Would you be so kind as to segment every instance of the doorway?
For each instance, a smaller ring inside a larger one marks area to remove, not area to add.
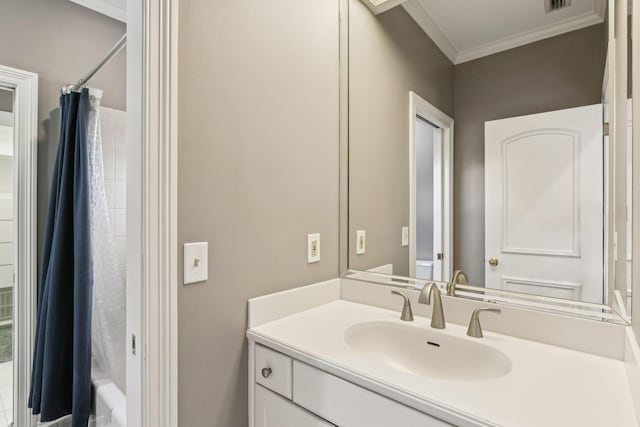
[[[23,425],[34,425],[35,421],[27,407],[28,388],[30,383],[33,343],[35,332],[36,290],[36,236],[37,232],[36,211],[36,173],[38,76],[33,73],[0,65],[0,426]]]
[[[417,115],[415,121],[416,136],[415,140],[416,148],[416,261],[416,278],[441,281],[442,238],[441,234],[442,220],[442,154],[442,133],[440,129]]]
[[[452,213],[451,204],[452,178],[453,120],[445,114],[411,91],[410,96],[410,139],[409,143],[410,181],[409,276],[427,280],[448,281],[451,274],[452,238],[451,229]]]

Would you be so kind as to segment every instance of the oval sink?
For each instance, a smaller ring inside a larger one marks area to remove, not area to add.
[[[505,375],[511,371],[511,361],[505,354],[487,345],[452,336],[442,332],[389,322],[380,321],[357,324],[345,330],[345,340],[349,346],[363,355],[393,368],[418,375],[435,378],[453,380],[473,381],[494,379]]]

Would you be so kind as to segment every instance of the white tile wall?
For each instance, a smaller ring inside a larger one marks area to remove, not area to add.
[[[11,243],[0,243],[0,265],[13,265],[13,244]]]
[[[114,235],[116,251],[120,271],[124,278],[126,267],[126,112],[102,107],[100,111],[105,182],[105,189],[110,218]]]
[[[0,221],[0,243],[13,242],[13,221],[9,220],[4,220]]]
[[[0,193],[0,269],[3,269],[0,273],[0,287],[7,286],[11,286],[12,282],[13,254],[13,228],[12,193]]]
[[[126,181],[115,179],[114,182],[114,205],[115,209],[126,209]]]
[[[11,265],[3,265],[1,266],[0,267],[0,288],[12,286],[13,280],[13,266]]]
[[[4,198],[0,197],[0,220],[13,220],[13,206],[12,197],[6,197]]]

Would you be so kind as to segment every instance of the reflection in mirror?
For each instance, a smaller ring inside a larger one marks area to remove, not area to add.
[[[626,68],[627,26],[605,24],[606,1],[574,1],[556,10],[545,10],[545,1],[498,2],[411,0],[376,15],[360,0],[349,0],[349,269],[448,282],[456,270],[464,270],[471,285],[509,294],[514,292],[592,304],[627,305],[630,294],[630,227],[626,220],[631,206],[630,161],[630,116],[627,124]],[[626,23],[627,10],[615,1],[609,3],[609,15]]]
[[[13,109],[14,101],[14,91],[0,87],[0,398],[4,405],[0,410],[0,419],[9,422],[13,421],[12,410],[3,409],[13,407],[13,307],[13,288],[14,254],[15,250],[13,234],[15,220],[13,212],[14,188],[14,113]]]

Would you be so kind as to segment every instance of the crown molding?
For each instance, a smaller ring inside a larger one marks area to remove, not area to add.
[[[596,14],[604,21],[605,16],[606,12],[607,1],[605,0],[594,0],[594,4],[593,9]],[[629,0],[629,4],[631,4],[632,0]]]
[[[530,31],[525,32],[489,43],[475,48],[459,52],[455,64],[459,64],[483,57],[542,40],[558,35],[583,28],[603,22],[603,18],[596,13],[592,13],[581,15]]]
[[[374,15],[378,15],[399,5],[407,1],[408,0],[361,0],[370,10]]]
[[[107,16],[113,19],[126,23],[126,8],[121,8],[110,2],[103,0],[69,0],[71,1],[85,7],[93,10],[99,13]]]
[[[545,26],[517,34],[470,49],[459,51],[417,0],[410,0],[402,5],[402,6],[449,59],[456,65],[541,40],[604,22],[606,0],[593,0],[593,7],[591,12],[570,18]]]
[[[407,12],[448,58],[452,62],[455,64],[458,55],[458,51],[444,33],[417,0],[410,0],[402,5],[402,6]]]

